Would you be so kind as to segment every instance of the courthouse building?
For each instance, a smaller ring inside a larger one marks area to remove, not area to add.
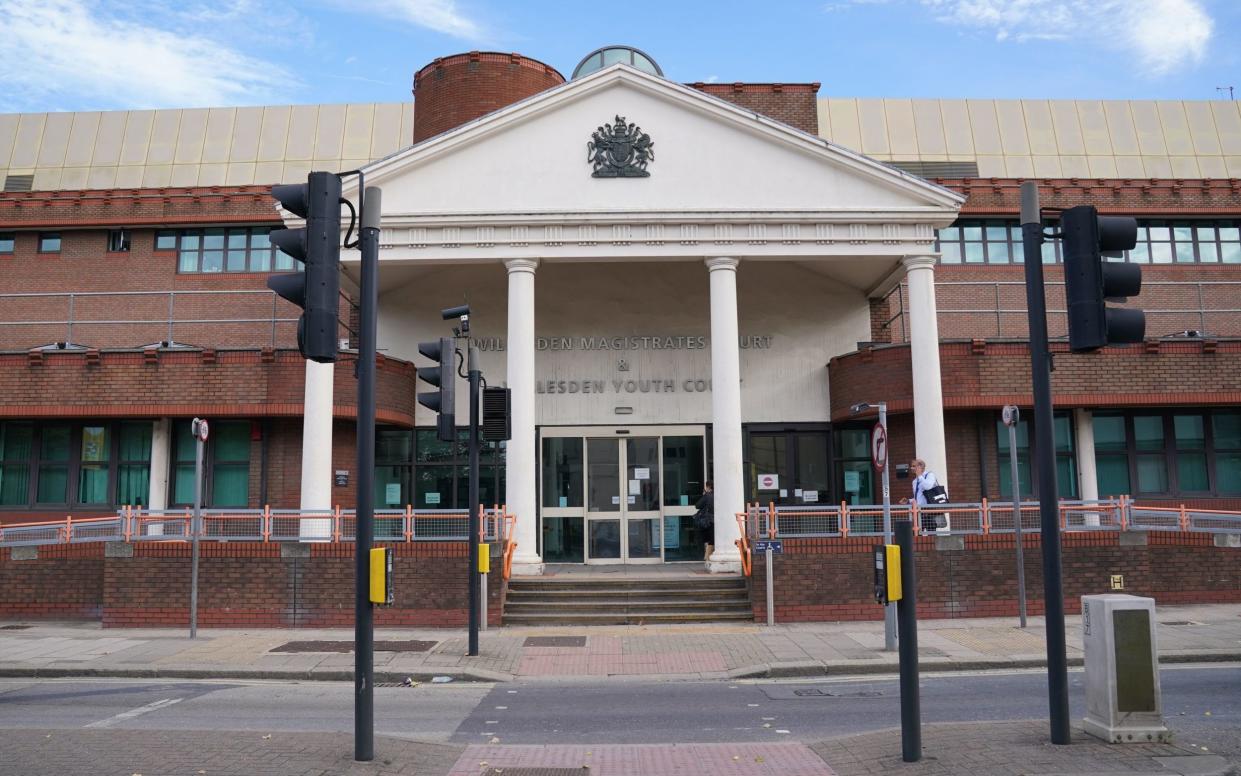
[[[0,115],[0,523],[183,506],[192,500],[194,450],[188,419],[210,417],[205,505],[236,509],[353,507],[355,475],[353,355],[334,365],[303,364],[294,344],[295,310],[265,290],[268,274],[293,267],[266,239],[281,220],[267,191],[317,170],[359,170],[384,192],[380,257],[377,507],[465,508],[465,445],[436,442],[433,418],[414,402],[417,343],[451,333],[438,311],[467,301],[487,383],[512,388],[512,441],[484,451],[483,500],[516,515],[515,573],[538,573],[544,564],[702,561],[703,546],[689,519],[708,479],[715,480],[715,570],[738,568],[736,513],[746,504],[874,504],[879,497],[869,459],[870,417],[853,416],[854,402],[888,403],[894,461],[921,456],[959,502],[1009,498],[1007,434],[996,431],[1002,405],[1032,405],[1017,191],[1022,180],[1039,180],[1045,207],[1093,203],[1103,212],[1139,217],[1139,245],[1123,259],[1143,264],[1147,341],[1080,356],[1067,353],[1057,245],[1046,248],[1060,496],[1078,500],[1124,494],[1142,502],[1241,508],[1241,118],[1237,102],[906,99],[849,99],[848,84],[789,83],[683,84],[665,78],[651,57],[618,47],[589,55],[569,78],[528,56],[475,52],[440,58],[416,72],[412,102]],[[1023,493],[1036,481],[1025,424],[1018,438]],[[340,338],[356,346],[356,308],[347,289]],[[345,274],[358,278],[358,252],[342,251]]]

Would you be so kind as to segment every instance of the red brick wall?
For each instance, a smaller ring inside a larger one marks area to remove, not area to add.
[[[1116,179],[1058,178],[1039,180],[1040,205],[1045,208],[1064,209],[1082,204],[1094,204],[1101,212],[1125,215],[1167,215],[1236,213],[1241,210],[1241,179]],[[962,209],[962,215],[1007,215],[1015,217],[1020,212],[1020,185],[1023,179],[1003,178],[941,179],[934,181],[967,196],[967,201]]]
[[[190,550],[187,544],[137,543],[133,558],[103,558],[103,544],[39,548],[38,560],[12,561],[8,549],[0,549],[0,619],[100,619],[105,627],[177,627],[189,624]],[[278,544],[245,543],[201,544],[199,587],[199,624],[203,627],[348,627],[353,625],[354,595],[354,545],[312,544],[310,558],[281,558]],[[379,626],[461,627],[467,624],[467,545],[461,542],[397,544],[394,565],[395,606],[376,608],[375,623]],[[489,584],[489,624],[499,626],[505,586],[495,574]]]
[[[1080,612],[1080,595],[1110,592],[1110,575],[1122,574],[1126,593],[1155,597],[1157,604],[1241,602],[1241,578],[1235,573],[1241,550],[1213,547],[1211,535],[1153,534],[1147,547],[1123,547],[1115,533],[1073,533],[1062,536],[1062,562],[1066,611]],[[875,538],[785,540],[785,554],[775,557],[774,578],[777,622],[882,619],[882,608],[874,603],[872,549]],[[1012,616],[1017,614],[1015,547],[1012,535],[965,536],[965,550],[941,551],[934,549],[934,538],[916,538],[918,615],[925,618]],[[1037,535],[1027,535],[1024,545],[1028,613],[1043,614],[1042,546]],[[752,595],[756,621],[766,621],[766,595]],[[755,553],[752,580],[765,580],[765,558]]]
[[[767,83],[713,83],[695,82],[688,85],[694,88],[796,128],[813,135],[818,136],[817,94],[820,83],[801,83],[789,84]]]
[[[461,125],[486,114],[563,83],[565,79],[557,70],[541,62],[518,54],[474,51],[436,59],[417,72],[414,79],[415,108],[413,142],[418,142]]]

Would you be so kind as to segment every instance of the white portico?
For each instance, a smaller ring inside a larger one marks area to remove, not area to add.
[[[540,573],[546,542],[581,542],[585,561],[670,560],[700,494],[705,463],[715,484],[715,571],[739,567],[736,520],[748,493],[744,424],[829,422],[826,362],[870,338],[868,299],[907,277],[913,325],[917,451],[933,469],[946,470],[933,282],[933,230],[952,223],[963,199],[944,189],[677,83],[619,64],[547,91],[368,165],[365,183],[384,188],[380,265],[380,349],[417,363],[416,343],[448,333],[436,311],[468,300],[488,382],[511,387],[513,436],[505,452],[505,502],[518,521],[514,573]],[[586,143],[619,117],[622,136],[646,137],[650,153],[643,177],[595,177]]]

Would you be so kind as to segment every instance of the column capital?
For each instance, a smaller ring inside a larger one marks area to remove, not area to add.
[[[919,269],[929,269],[933,271],[938,260],[938,255],[914,255],[902,257],[901,261],[907,272]]]
[[[714,257],[703,260],[710,271],[723,270],[735,270],[739,264],[739,259],[731,257]]]
[[[504,263],[509,273],[524,272],[534,273],[540,263],[538,259],[514,259],[506,260]]]

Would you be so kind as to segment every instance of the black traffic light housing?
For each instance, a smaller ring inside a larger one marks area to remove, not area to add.
[[[1145,331],[1145,316],[1141,310],[1107,306],[1106,300],[1137,296],[1141,288],[1141,267],[1135,264],[1103,261],[1105,256],[1132,249],[1136,245],[1137,223],[1133,217],[1099,216],[1095,207],[1084,205],[1062,211],[1060,224],[1064,267],[1070,348],[1073,352],[1089,352],[1108,344],[1142,342]]]
[[[269,276],[267,286],[280,296],[304,309],[298,324],[298,347],[304,358],[321,363],[336,362],[338,346],[338,327],[341,181],[333,172],[310,172],[306,184],[285,184],[272,187],[272,196],[287,210],[307,220],[303,228],[273,230],[269,238],[276,247],[303,264],[303,271]]]
[[[437,423],[437,438],[442,441],[451,442],[455,440],[455,381],[457,376],[456,365],[456,351],[454,339],[446,337],[433,341],[419,343],[418,348],[419,353],[437,364],[433,367],[417,367],[417,378],[437,387],[438,391],[418,393],[417,398],[418,403],[438,414]]]
[[[511,439],[511,389],[503,387],[487,387],[482,390],[482,418],[481,429],[482,439],[486,441],[506,441]]]

